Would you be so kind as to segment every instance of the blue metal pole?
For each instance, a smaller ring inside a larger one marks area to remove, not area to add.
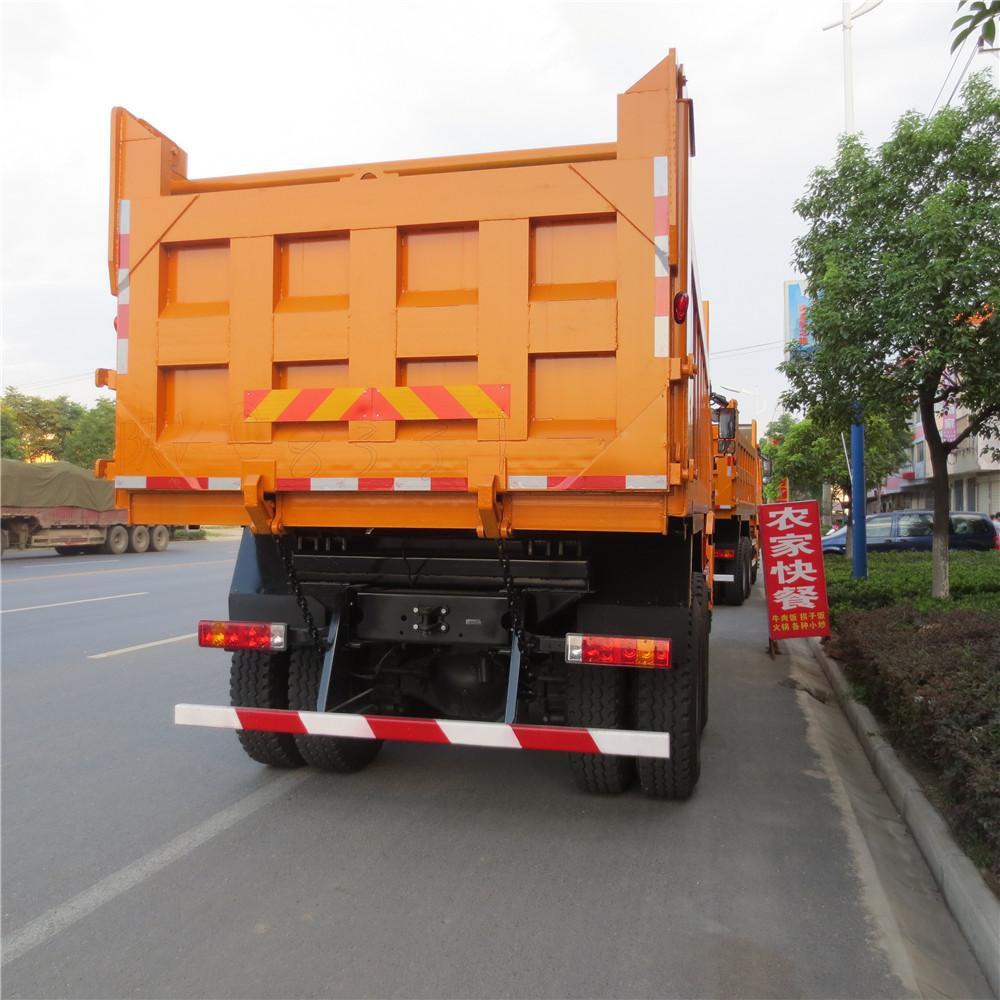
[[[866,528],[866,503],[864,445],[864,424],[860,414],[851,429],[851,484],[852,488],[851,507],[853,545],[852,556],[852,577],[857,578],[868,578],[868,569]]]

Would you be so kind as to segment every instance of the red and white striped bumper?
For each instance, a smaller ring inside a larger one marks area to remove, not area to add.
[[[477,722],[359,715],[353,714],[180,704],[175,706],[174,724],[227,729],[471,746],[603,754],[637,757],[670,758],[670,737],[668,733]]]

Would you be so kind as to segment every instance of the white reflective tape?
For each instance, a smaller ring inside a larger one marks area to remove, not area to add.
[[[718,509],[723,510],[728,510],[732,509],[732,505],[724,505],[720,504],[719,506],[718,504]]]
[[[394,490],[399,491],[431,491],[431,477],[396,477],[394,480]]]
[[[664,196],[668,194],[668,158],[665,156],[658,156],[653,158],[653,197]]]
[[[119,305],[128,305],[130,300],[129,276],[130,272],[127,268],[119,268],[118,273],[118,291],[117,300]]]
[[[596,729],[590,729],[589,733],[602,754],[615,754],[633,756],[664,758],[670,758],[670,734],[657,732]]]
[[[119,235],[128,235],[130,232],[130,201],[127,199],[121,199],[119,203]]]
[[[118,374],[128,374],[128,339],[117,339],[117,345],[116,370]]]
[[[455,720],[437,720],[439,726],[451,744],[512,749],[520,749],[520,744],[512,728],[506,725],[495,723],[479,723]]]
[[[241,480],[237,477],[208,477],[208,489],[222,491],[238,491],[242,489],[242,485]]]
[[[508,488],[514,490],[544,490],[548,488],[548,477],[544,476],[508,476]]]
[[[375,738],[370,725],[364,716],[341,713],[300,712],[299,716],[309,734],[314,735],[369,739]]]
[[[662,490],[667,488],[667,477],[664,475],[626,475],[626,489],[632,489],[639,490],[643,489]]]
[[[147,480],[145,476],[115,476],[115,489],[145,489]]]
[[[657,277],[664,277],[669,276],[669,235],[657,235],[654,238],[655,249],[654,247],[654,275]]]
[[[669,357],[670,321],[669,317],[663,316],[654,317],[654,357]]]
[[[723,574],[715,573],[712,578],[716,582],[723,582],[730,583],[735,582],[735,576],[731,574]]]
[[[174,709],[174,722],[178,725],[187,725],[231,729],[241,729],[238,716],[234,708],[229,707],[186,704],[177,704]]]
[[[358,491],[358,478],[328,477],[310,478],[309,482],[311,491],[341,491],[354,492]]]

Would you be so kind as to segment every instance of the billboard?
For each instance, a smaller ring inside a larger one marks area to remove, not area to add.
[[[784,308],[785,326],[784,337],[786,350],[813,350],[813,338],[808,326],[808,308],[811,302],[804,289],[804,282],[799,279],[784,282]]]

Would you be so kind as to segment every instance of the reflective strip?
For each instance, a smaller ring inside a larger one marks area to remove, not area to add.
[[[119,235],[130,235],[130,200],[126,199],[121,199],[119,203]]]
[[[129,282],[129,272],[128,268],[119,268],[118,275],[118,294],[117,298],[119,306],[129,304],[130,297]]]
[[[347,477],[321,477],[309,479],[309,490],[319,492],[356,492],[358,489],[358,479]]]
[[[367,739],[389,739],[402,741],[512,749],[529,749],[608,754],[667,759],[670,755],[669,733],[550,726],[471,722],[460,720],[443,720],[252,708],[180,704],[174,708],[174,724],[234,729]]]
[[[133,476],[122,475],[114,477],[116,489],[170,491],[239,491],[243,488],[239,477],[198,477],[176,476]]]
[[[582,491],[657,490],[668,490],[668,480],[666,475],[639,475],[607,476],[582,475],[578,476],[508,476],[508,490]]]
[[[713,580],[716,582],[726,582],[728,583],[735,582],[735,577],[731,574],[723,574],[715,573],[713,576]]]
[[[276,486],[277,491],[299,492],[466,492],[468,487],[467,479],[463,477],[426,477],[277,477]]]
[[[670,318],[667,316],[656,316],[654,319],[654,357],[669,357],[669,352]]]
[[[431,477],[396,477],[394,480],[394,490],[399,491],[431,491]]]
[[[658,156],[653,158],[653,197],[664,196],[668,195],[668,158],[665,156]]]
[[[656,235],[654,238],[655,249],[654,254],[654,275],[657,277],[665,277],[669,276],[669,235]]]
[[[663,490],[667,489],[667,477],[664,475],[626,475],[626,489],[635,490]]]
[[[118,338],[117,345],[116,370],[118,374],[124,375],[128,373],[128,340],[125,338]]]
[[[508,488],[512,490],[544,490],[548,488],[548,476],[508,476]]]
[[[115,489],[146,489],[146,477],[142,476],[115,476]]]
[[[215,491],[238,491],[242,490],[242,485],[241,480],[237,477],[208,477],[208,489]]]

